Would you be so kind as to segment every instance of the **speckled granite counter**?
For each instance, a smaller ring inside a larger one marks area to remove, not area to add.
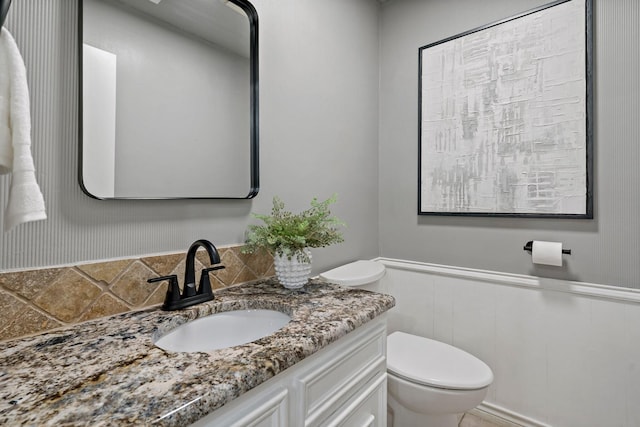
[[[313,281],[305,287],[305,292],[288,291],[272,280],[217,291],[216,300],[176,312],[165,312],[158,309],[127,313],[82,324],[32,337],[0,343],[0,425],[80,425],[103,426],[152,424],[178,426],[187,425],[274,376],[393,307],[395,300],[390,296]],[[291,315],[293,321],[273,335],[244,345],[203,353],[169,353],[154,346],[152,337],[166,332],[189,320],[216,312],[248,308],[262,308],[275,309]]]

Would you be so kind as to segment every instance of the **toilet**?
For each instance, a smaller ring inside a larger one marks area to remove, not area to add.
[[[457,427],[461,415],[482,402],[493,379],[493,372],[484,362],[469,353],[448,344],[396,330],[387,337],[387,351],[388,427]],[[383,292],[378,282],[385,274],[385,266],[378,262],[361,260],[335,268],[319,275],[321,280],[345,286],[356,286],[374,291]]]

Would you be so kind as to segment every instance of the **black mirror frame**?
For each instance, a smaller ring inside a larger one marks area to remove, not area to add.
[[[82,118],[83,104],[82,94],[83,82],[82,74],[83,52],[82,46],[83,22],[83,0],[78,0],[78,132],[78,182],[83,192],[91,198],[99,200],[178,200],[201,199],[253,199],[258,193],[260,188],[259,183],[259,90],[258,17],[255,7],[247,0],[227,0],[239,7],[247,14],[250,30],[250,51],[249,55],[250,63],[250,191],[245,197],[167,197],[159,198],[155,197],[149,198],[100,198],[90,193],[84,184],[82,175],[83,167],[83,122]],[[6,0],[6,8],[10,6],[11,0]]]

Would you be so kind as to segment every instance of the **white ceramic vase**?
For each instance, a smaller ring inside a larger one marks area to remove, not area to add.
[[[295,254],[289,259],[285,256],[281,256],[277,254],[274,257],[274,265],[276,273],[276,277],[281,285],[288,289],[300,289],[308,282],[311,271],[311,254],[309,249],[303,249],[309,260],[308,262],[300,262]]]

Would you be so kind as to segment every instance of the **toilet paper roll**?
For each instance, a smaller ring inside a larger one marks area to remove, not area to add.
[[[532,263],[537,264],[559,266],[563,266],[562,251],[562,242],[533,241],[532,250]]]

